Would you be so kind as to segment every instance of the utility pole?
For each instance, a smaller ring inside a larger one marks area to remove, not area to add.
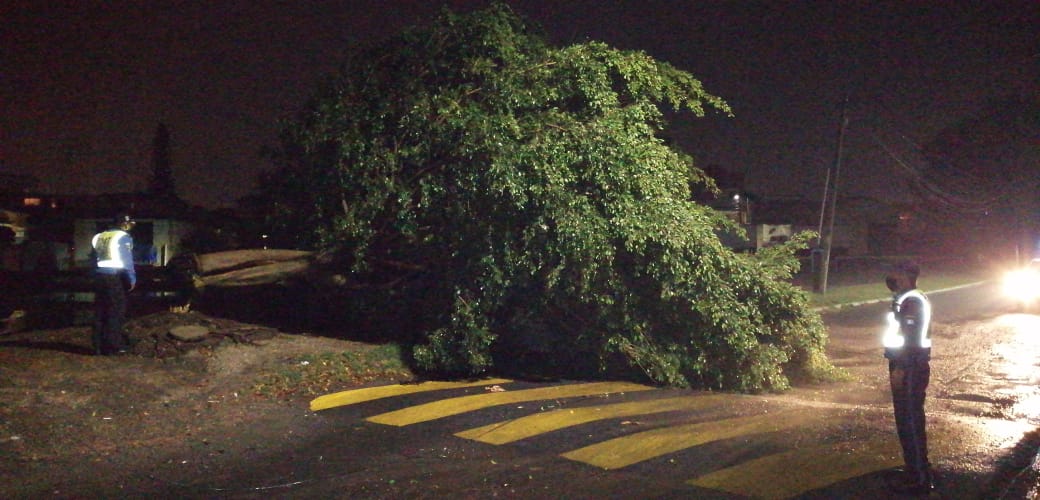
[[[814,252],[814,293],[826,294],[828,280],[830,256],[832,247],[833,234],[836,211],[837,190],[840,173],[843,145],[845,133],[848,123],[847,113],[848,101],[848,94],[846,93],[841,110],[841,116],[838,134],[835,161],[827,176],[829,186],[825,189],[823,205],[826,206],[827,201],[826,196],[830,194],[829,219],[825,234],[821,235],[822,243],[822,248]],[[823,228],[823,207],[821,208],[821,231]],[[818,254],[820,262],[815,266]]]
[[[822,248],[822,239],[824,235],[824,225],[830,186],[831,172],[831,168],[828,168],[825,179],[823,195],[821,199],[820,212],[818,227],[818,237],[816,245],[817,248]]]

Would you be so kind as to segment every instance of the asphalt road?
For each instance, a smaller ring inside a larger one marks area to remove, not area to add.
[[[198,482],[185,484],[175,493],[188,496],[334,498],[897,498],[886,489],[885,471],[901,463],[891,412],[886,369],[878,344],[885,303],[827,312],[824,317],[831,334],[829,353],[834,363],[851,373],[849,382],[797,388],[782,395],[740,395],[654,388],[625,383],[558,382],[545,383],[499,380],[376,387],[323,396],[313,402],[309,417],[316,431],[292,453],[224,463]],[[932,295],[934,359],[927,406],[931,459],[940,476],[938,498],[1023,498],[1027,474],[1019,474],[1036,450],[1029,436],[1040,421],[1040,368],[1040,316],[1008,313],[1011,305],[997,298],[995,285],[983,285]]]

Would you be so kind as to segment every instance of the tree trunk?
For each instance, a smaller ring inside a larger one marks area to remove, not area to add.
[[[313,252],[293,250],[267,249],[245,249],[197,255],[193,260],[196,287],[207,286],[245,286],[280,283],[290,278],[304,275],[311,267],[314,256]]]

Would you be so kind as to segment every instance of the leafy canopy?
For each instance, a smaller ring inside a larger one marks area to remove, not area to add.
[[[818,316],[806,310],[807,297],[785,281],[797,267],[793,246],[755,257],[735,254],[721,244],[715,232],[730,223],[711,209],[691,201],[689,184],[715,186],[687,155],[666,145],[659,135],[665,125],[661,106],[702,116],[709,111],[729,114],[729,107],[691,75],[641,52],[615,50],[597,41],[554,48],[503,5],[465,15],[445,11],[431,26],[412,29],[376,46],[352,53],[341,71],[284,132],[277,168],[264,183],[286,244],[314,247],[336,256],[356,294],[350,304],[361,315],[382,317],[400,340],[411,344],[416,366],[438,374],[472,375],[491,370],[517,370],[536,375],[638,375],[663,384],[755,390],[785,388],[791,368],[805,372],[822,366],[823,333]]]

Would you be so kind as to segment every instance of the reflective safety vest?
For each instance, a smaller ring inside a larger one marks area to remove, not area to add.
[[[895,298],[892,304],[892,309],[887,316],[887,324],[882,339],[886,352],[886,357],[897,357],[905,351],[913,351],[917,352],[930,351],[931,345],[930,333],[931,305],[926,296],[918,290],[910,290]],[[919,304],[919,308],[914,315],[907,315],[907,300]]]
[[[97,268],[122,269],[128,269],[128,265],[132,267],[132,240],[127,232],[120,230],[111,230],[96,234],[93,238],[92,245],[97,255]]]

